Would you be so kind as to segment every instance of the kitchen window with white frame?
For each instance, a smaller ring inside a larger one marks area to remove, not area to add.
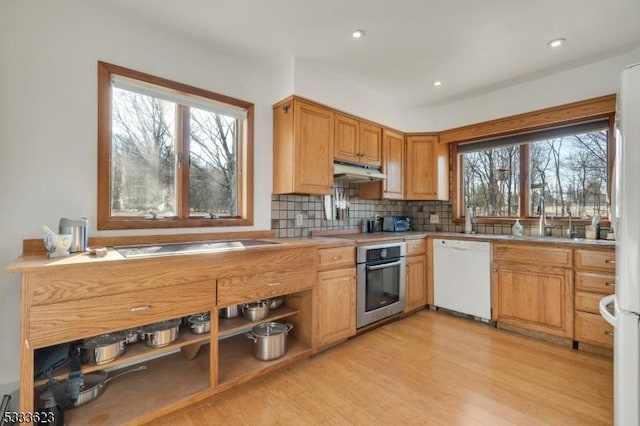
[[[209,226],[247,226],[253,224],[252,199],[253,157],[253,104],[247,102],[103,62],[98,62],[98,229],[157,228]]]
[[[552,217],[586,219],[595,216],[607,217],[607,197],[609,161],[609,118],[554,128],[459,144],[456,150],[460,156],[460,175],[462,198],[465,208],[472,208],[475,218],[519,218],[538,217],[543,213]]]

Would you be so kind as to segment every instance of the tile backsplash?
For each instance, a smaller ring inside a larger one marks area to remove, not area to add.
[[[272,195],[272,203],[271,228],[277,231],[277,237],[307,237],[310,231],[318,230],[355,229],[360,229],[363,219],[395,215],[405,215],[411,217],[411,226],[413,230],[419,230],[461,232],[464,226],[451,223],[451,207],[448,202],[432,201],[367,200],[358,198],[359,185],[342,181],[338,179],[333,183],[335,188],[345,194],[349,204],[347,220],[327,220],[325,217],[323,196],[294,195]],[[428,224],[431,213],[439,215],[439,225]],[[302,226],[296,226],[296,219],[298,215],[302,215]]]
[[[405,215],[411,217],[411,230],[422,231],[463,232],[464,224],[453,224],[452,219],[452,212],[451,203],[444,201],[409,201],[387,200],[371,200],[358,198],[359,185],[342,181],[337,179],[334,183],[336,189],[343,192],[346,196],[349,203],[348,218],[344,220],[327,220],[325,217],[323,196],[302,195],[272,195],[271,212],[271,229],[276,230],[276,237],[307,237],[311,231],[319,230],[360,229],[363,219],[395,215]],[[478,224],[475,232],[485,234],[511,234],[511,224]],[[565,236],[568,226],[557,226],[552,229],[552,236]],[[535,235],[537,231],[536,227],[524,224],[523,235]],[[573,226],[576,237],[584,237],[584,226]],[[430,224],[430,215],[438,214],[439,224]],[[302,219],[301,225],[296,225],[296,218],[299,214]]]

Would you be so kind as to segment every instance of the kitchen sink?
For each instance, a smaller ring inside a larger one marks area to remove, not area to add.
[[[243,239],[239,240],[227,240],[211,241],[189,242],[176,243],[156,244],[116,246],[113,248],[126,258],[146,257],[179,254],[186,254],[210,252],[221,252],[235,250],[241,250],[253,247],[263,247],[282,244],[281,242],[267,240],[253,239]]]

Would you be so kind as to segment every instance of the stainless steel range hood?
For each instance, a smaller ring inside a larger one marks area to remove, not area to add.
[[[334,162],[334,178],[342,178],[350,182],[359,183],[377,181],[387,178],[384,174],[380,172],[380,169],[372,166],[361,165],[341,162]]]

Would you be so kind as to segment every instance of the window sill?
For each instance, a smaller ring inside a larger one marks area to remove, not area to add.
[[[111,218],[104,221],[98,221],[97,230],[144,229],[179,228],[214,227],[253,226],[253,220],[246,218],[228,218],[206,219],[201,218],[187,219],[165,219]]]
[[[526,226],[537,226],[539,223],[539,217],[522,218],[512,217],[486,217],[482,218],[476,218],[475,224],[513,225],[518,218],[520,223]],[[583,226],[592,224],[590,219],[571,219],[571,226]],[[569,218],[553,218],[554,226],[569,226]],[[465,224],[465,217],[460,218],[455,218],[451,221],[456,224]],[[600,225],[602,227],[609,227],[610,223],[608,219],[606,220],[601,220]],[[548,217],[548,221],[550,221],[552,217]]]

